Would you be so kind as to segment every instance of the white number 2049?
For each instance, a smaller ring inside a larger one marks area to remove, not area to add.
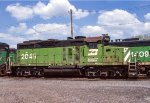
[[[26,53],[25,54],[21,54],[21,59],[36,59],[36,54],[29,53],[31,54]]]

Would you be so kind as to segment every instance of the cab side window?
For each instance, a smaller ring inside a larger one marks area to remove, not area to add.
[[[98,48],[97,45],[99,43],[88,43],[89,50],[90,49],[97,49]]]

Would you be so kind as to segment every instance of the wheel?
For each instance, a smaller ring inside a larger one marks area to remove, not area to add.
[[[42,70],[38,70],[37,73],[38,78],[39,77],[43,77],[44,75],[44,71]]]
[[[146,74],[148,75],[146,76],[150,76],[150,70],[148,70]]]
[[[21,75],[20,71],[18,69],[16,72],[16,76],[20,77]]]
[[[6,65],[4,64],[2,64],[0,68],[0,76],[3,76],[7,75],[6,70]]]
[[[108,71],[108,78],[114,78],[114,74],[116,74],[112,71]]]

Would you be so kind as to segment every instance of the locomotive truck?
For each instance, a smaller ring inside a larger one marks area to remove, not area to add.
[[[5,61],[1,64],[5,64],[5,70],[7,74],[18,76],[36,76],[59,75],[79,75],[89,77],[137,77],[142,74],[150,75],[150,40],[145,41],[135,40],[127,40],[116,42],[110,42],[110,37],[106,34],[98,37],[85,37],[79,36],[74,39],[70,38],[67,40],[58,40],[54,39],[42,40],[33,40],[25,41],[22,43],[17,44],[17,51],[9,49],[4,51],[7,55]]]

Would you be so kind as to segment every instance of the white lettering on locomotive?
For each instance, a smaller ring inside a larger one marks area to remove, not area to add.
[[[98,58],[88,58],[88,62],[97,62]]]
[[[36,54],[32,53],[28,54],[28,52],[24,53],[26,54],[21,54],[21,59],[24,59],[22,60],[27,59],[36,59]]]
[[[136,56],[141,57],[149,57],[150,55],[150,53],[147,51],[138,51],[134,52],[131,52],[131,56],[134,57]]]
[[[89,49],[88,57],[89,56],[94,56],[98,54],[98,49]]]

